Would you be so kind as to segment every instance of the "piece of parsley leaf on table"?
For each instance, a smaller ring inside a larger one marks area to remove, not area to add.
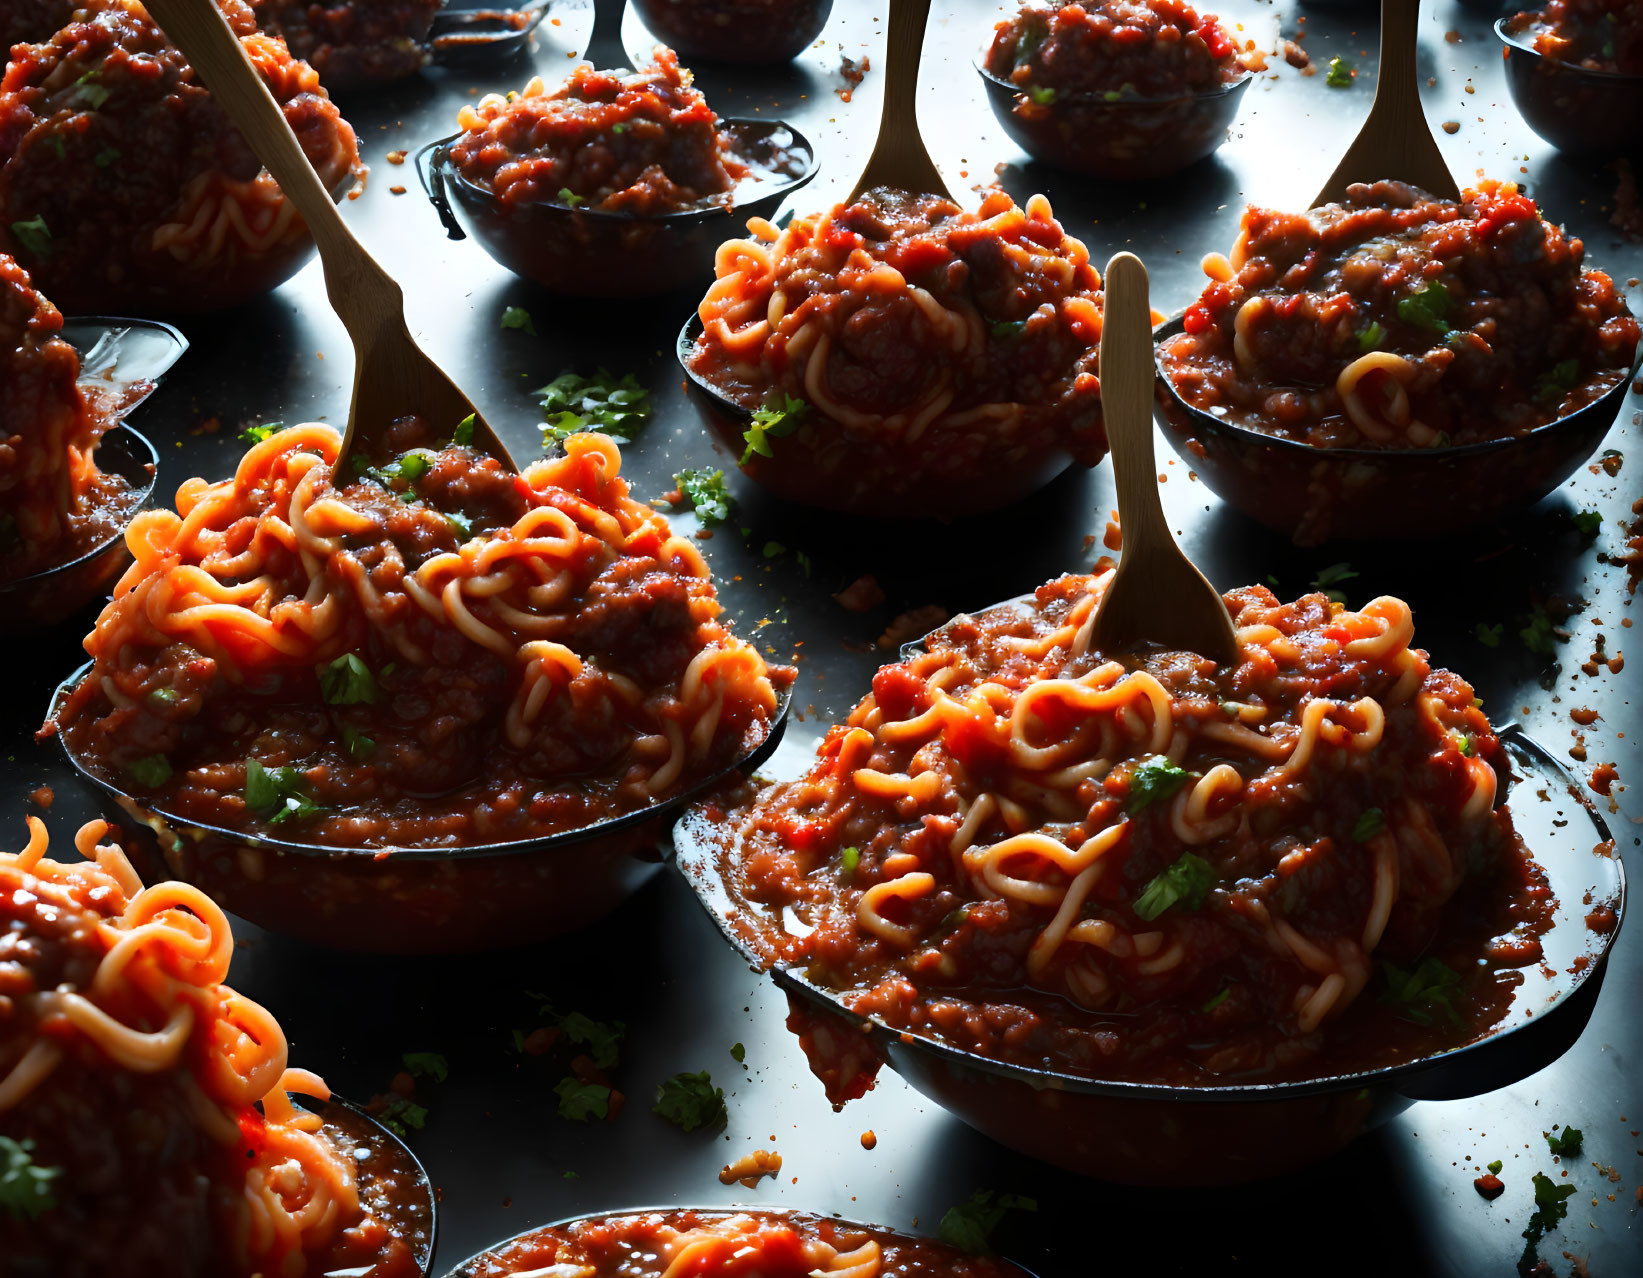
[[[682,1072],[663,1082],[657,1089],[657,1101],[652,1111],[687,1132],[706,1126],[719,1127],[727,1122],[728,1116],[721,1089],[714,1087],[709,1072],[705,1070],[696,1073]]]
[[[42,1167],[34,1163],[32,1156],[35,1146],[32,1140],[17,1141],[9,1137],[0,1136],[0,1205],[15,1218],[37,1219],[40,1215],[57,1205],[51,1184],[63,1174],[63,1168]]]
[[[704,525],[713,526],[727,521],[734,512],[736,504],[728,489],[721,469],[709,471],[704,468],[683,470],[675,474],[674,479],[683,502],[693,509]]]
[[[988,1254],[990,1250],[990,1236],[1010,1210],[1037,1211],[1037,1202],[1032,1198],[1012,1193],[1000,1194],[990,1190],[978,1190],[964,1203],[950,1209],[943,1215],[938,1231],[939,1240],[973,1254]]]
[[[630,372],[619,379],[601,367],[592,378],[585,378],[574,372],[563,373],[537,391],[545,422],[542,429],[544,447],[561,443],[572,434],[583,431],[595,431],[607,434],[618,444],[629,444],[648,420],[651,412],[649,391]]]
[[[608,1116],[611,1088],[606,1085],[584,1081],[574,1077],[566,1077],[556,1084],[554,1090],[558,1098],[558,1112],[561,1117],[574,1121],[586,1122],[593,1118],[604,1118]]]

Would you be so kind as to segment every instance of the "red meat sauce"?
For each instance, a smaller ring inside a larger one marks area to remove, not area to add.
[[[829,773],[847,730],[834,728],[806,782],[753,790],[710,812],[717,869],[732,900],[726,923],[764,962],[790,967],[855,1015],[997,1061],[1101,1079],[1190,1086],[1263,1083],[1344,1075],[1405,1062],[1481,1039],[1504,1018],[1552,920],[1553,895],[1501,807],[1466,825],[1458,814],[1470,791],[1463,746],[1505,777],[1510,763],[1462,678],[1425,666],[1419,698],[1436,698],[1449,729],[1436,733],[1409,702],[1387,707],[1383,740],[1367,763],[1322,756],[1297,777],[1276,776],[1243,751],[1198,735],[1179,764],[1196,775],[1228,762],[1247,778],[1235,832],[1193,846],[1215,876],[1200,909],[1170,909],[1144,923],[1135,906],[1144,889],[1183,853],[1165,801],[1138,811],[1079,917],[1117,921],[1133,933],[1163,927],[1185,960],[1156,976],[1117,960],[1106,969],[1116,995],[1095,1011],[1070,997],[1060,956],[1036,981],[1025,968],[1028,951],[1056,908],[978,895],[949,849],[962,818],[952,806],[855,792],[842,808],[811,791]],[[1332,604],[1319,594],[1282,606],[1261,586],[1226,595],[1239,625],[1275,624],[1298,645],[1298,657],[1274,670],[1267,653],[1245,648],[1239,666],[1217,670],[1197,655],[1154,650],[1118,658],[1129,670],[1149,670],[1170,693],[1177,723],[1215,716],[1226,703],[1266,707],[1269,737],[1294,737],[1304,701],[1387,696],[1395,673],[1372,662],[1345,660],[1331,633]],[[1400,845],[1397,896],[1372,959],[1375,971],[1345,1011],[1307,1033],[1297,1028],[1297,990],[1316,979],[1270,943],[1255,921],[1270,909],[1325,948],[1356,937],[1369,910],[1375,881],[1358,825],[1371,810],[1394,814],[1405,797],[1421,806],[1447,853],[1439,868]],[[1024,810],[997,834],[978,835],[971,847],[1038,827],[1072,847],[1125,804],[1135,775],[1120,764],[1095,791],[1090,820],[1063,833],[1015,782],[989,731],[970,723],[919,749],[916,764],[879,741],[867,766],[890,774],[945,767],[963,795],[1014,794]],[[1041,588],[1030,608],[1009,605],[955,621],[929,643],[932,653],[963,652],[989,680],[1018,690],[1043,677],[1075,678],[1103,664],[1098,654],[1072,658],[1058,647],[1040,662],[1001,641],[1055,631],[1086,579],[1065,578]],[[836,1106],[868,1090],[881,1063],[871,1039],[838,1013],[794,995],[789,1023]],[[933,892],[897,903],[893,919],[922,933],[911,949],[888,943],[861,924],[857,909],[867,888],[905,871],[909,855],[936,880]],[[895,722],[929,709],[916,661],[882,667],[853,722],[869,710]],[[1393,982],[1431,960],[1449,970],[1442,998],[1399,1000]],[[1051,884],[1068,882],[1057,870],[1010,869]],[[944,686],[957,699],[973,684],[963,677]]]
[[[22,258],[48,293],[73,311],[94,311],[155,292],[179,309],[192,309],[189,287],[231,288],[237,276],[253,277],[293,239],[304,242],[300,220],[260,251],[232,233],[217,243],[210,230],[213,193],[228,200],[252,199],[234,184],[248,184],[261,170],[260,163],[182,57],[136,0],[92,0],[47,41],[18,47],[0,83],[0,248]],[[306,64],[293,59],[279,40],[256,34],[254,16],[243,0],[221,0],[221,7],[328,189],[362,176],[355,136]],[[241,208],[241,220],[261,231],[270,224],[270,213],[254,201]]]
[[[99,470],[91,457],[99,438],[117,421],[117,403],[87,398],[79,388],[80,361],[75,349],[59,337],[63,315],[34,288],[27,272],[13,259],[0,252],[0,429],[0,582],[14,580],[70,561],[116,538],[142,498],[122,477]]]
[[[597,1278],[659,1278],[686,1245],[702,1245],[701,1262],[688,1268],[689,1273],[711,1273],[717,1278],[806,1278],[828,1270],[831,1257],[876,1244],[878,1260],[870,1278],[1023,1278],[1021,1269],[996,1257],[972,1255],[935,1240],[906,1236],[801,1212],[760,1210],[734,1211],[682,1210],[589,1218],[537,1229],[481,1254],[465,1271],[467,1278],[499,1278],[545,1271],[556,1265]]]
[[[30,879],[0,879],[0,1078],[43,1036],[57,1040],[66,1056],[21,1104],[0,1114],[0,1136],[31,1142],[34,1165],[58,1170],[50,1185],[55,1204],[32,1220],[22,1213],[0,1212],[0,1250],[7,1278],[53,1278],[65,1274],[118,1273],[124,1278],[250,1278],[238,1256],[244,1237],[243,1147],[213,1141],[197,1121],[198,1087],[188,1066],[146,1074],[118,1068],[57,1015],[36,1019],[32,994],[66,988],[88,994],[106,946],[96,937],[104,913],[77,884],[78,901],[31,889]],[[302,1276],[370,1265],[369,1278],[421,1278],[416,1256],[432,1246],[432,1222],[425,1185],[408,1153],[365,1120],[338,1105],[325,1109],[325,1136],[356,1168],[363,1215],[309,1262]],[[253,1140],[261,1119],[254,1109],[242,1117],[241,1128]],[[137,1024],[132,1008],[111,1008],[103,995],[98,1003]]]
[[[1517,12],[1505,26],[1509,34],[1527,43],[1548,58],[1590,70],[1631,75],[1643,75],[1643,0],[1551,0],[1540,9]]]
[[[1028,98],[1023,108],[1047,108],[1062,95],[1100,95],[1104,100],[1169,98],[1212,91],[1248,75],[1247,58],[1213,14],[1199,12],[1180,0],[1107,0],[1100,4],[1025,5],[1015,17],[999,24],[985,58],[986,71],[1017,86]]]
[[[633,72],[601,71],[584,64],[551,93],[538,78],[520,94],[492,95],[458,115],[464,133],[450,148],[451,160],[464,180],[496,196],[506,206],[547,202],[647,217],[732,201],[736,185],[753,171],[735,152],[735,138],[719,128],[718,119],[672,50],[658,45],[652,63]]]
[[[1250,206],[1242,222],[1230,279],[1216,279],[1185,313],[1185,332],[1162,345],[1162,365],[1179,395],[1196,408],[1264,433],[1327,447],[1442,447],[1524,435],[1596,400],[1623,380],[1639,339],[1639,326],[1607,273],[1583,268],[1584,244],[1541,216],[1536,204],[1510,183],[1483,181],[1456,205],[1399,182],[1354,184],[1343,201],[1296,215]],[[1400,356],[1402,361],[1363,374],[1358,395],[1368,422],[1355,417],[1337,383],[1344,370],[1371,354]]]
[[[389,83],[417,73],[429,60],[428,39],[432,23],[445,0],[248,0],[260,30],[283,39],[293,56],[312,65],[328,89],[337,91]]]

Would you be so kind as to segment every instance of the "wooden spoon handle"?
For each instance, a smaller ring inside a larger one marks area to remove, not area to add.
[[[922,50],[931,0],[890,0],[886,42],[884,93],[880,129],[880,140],[895,139],[899,148],[902,138],[911,133],[913,144],[922,147],[917,128],[916,98]]]
[[[1147,271],[1139,258],[1127,252],[1116,255],[1108,262],[1104,284],[1103,321],[1099,352],[1100,398],[1114,473],[1126,558],[1134,551],[1145,557],[1150,547],[1172,544],[1159,496],[1153,441],[1152,408],[1155,380]]]
[[[1400,133],[1414,130],[1429,133],[1420,97],[1416,58],[1413,54],[1418,44],[1419,0],[1381,0],[1380,53],[1376,90],[1370,114],[1390,115],[1396,122]]]

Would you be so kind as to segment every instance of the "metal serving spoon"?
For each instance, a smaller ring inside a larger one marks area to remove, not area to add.
[[[935,194],[954,199],[922,141],[917,123],[916,98],[919,68],[930,0],[890,0],[886,42],[884,94],[879,131],[872,153],[847,202],[854,203],[867,191],[877,187],[889,187],[915,194]]]
[[[1159,496],[1152,435],[1153,353],[1147,272],[1135,255],[1120,252],[1106,266],[1099,360],[1100,391],[1115,480],[1124,546],[1117,572],[1108,584],[1093,622],[1091,650],[1109,654],[1149,642],[1196,652],[1225,665],[1236,661],[1237,649],[1232,621],[1218,591],[1178,547],[1166,523]]]
[[[1460,190],[1448,168],[1428,126],[1419,93],[1416,56],[1419,0],[1383,0],[1381,7],[1380,54],[1376,91],[1369,116],[1338,166],[1311,203],[1311,208],[1342,200],[1350,184],[1396,178],[1410,183],[1440,198],[1459,202]]]
[[[417,415],[438,429],[452,427],[472,415],[475,446],[513,470],[518,470],[505,447],[477,409],[442,370],[417,346],[405,323],[401,288],[373,259],[348,228],[266,86],[212,0],[144,0],[151,14],[191,63],[256,154],[300,212],[318,244],[331,304],[350,335],[357,360],[346,435],[333,473],[351,475],[346,463],[356,449],[366,452],[398,418]]]

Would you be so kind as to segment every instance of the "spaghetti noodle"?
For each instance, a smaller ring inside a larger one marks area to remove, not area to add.
[[[535,1275],[557,1278],[774,1278],[1020,1278],[1019,1268],[993,1257],[970,1255],[944,1243],[867,1228],[842,1221],[787,1211],[705,1211],[683,1210],[587,1218],[533,1230],[483,1253],[464,1268],[464,1278],[526,1278]]]
[[[331,476],[341,439],[331,427],[311,423],[273,432],[248,450],[231,480],[185,482],[175,510],[139,515],[127,537],[135,559],[85,644],[94,664],[47,728],[61,728],[75,757],[163,812],[224,828],[342,846],[453,847],[537,838],[650,807],[743,757],[767,738],[786,668],[773,669],[724,626],[708,568],[694,542],[674,534],[660,514],[629,497],[617,446],[600,434],[572,435],[563,456],[540,461],[516,477],[457,435],[440,443],[414,418],[396,425],[397,455],[345,482]]]
[[[917,657],[879,670],[870,695],[826,738],[810,773],[728,813],[719,827],[719,866],[734,903],[731,925],[768,961],[796,966],[855,1013],[992,1058],[1088,1076],[1184,1084],[1306,1076],[1366,1067],[1375,1056],[1403,1059],[1479,1037],[1502,1015],[1516,967],[1537,960],[1549,893],[1495,801],[1505,756],[1466,683],[1415,650],[1409,606],[1384,596],[1353,612],[1314,594],[1284,605],[1259,586],[1226,597],[1238,627],[1239,662],[1226,669],[1188,652],[1152,651],[1116,659],[1088,649],[1094,609],[1110,574],[1052,581],[1031,602],[955,620]],[[866,1038],[796,1010],[793,1022],[835,1102],[860,1094],[876,1069]],[[1443,1009],[1388,998],[1397,969],[1430,960],[1445,971]]]
[[[8,1275],[105,1273],[176,1278],[305,1278],[352,1264],[373,1278],[415,1278],[421,1271],[399,1226],[428,1238],[430,1221],[412,1222],[412,1205],[393,1208],[393,1222],[370,1217],[361,1203],[358,1169],[376,1154],[354,1145],[290,1100],[292,1094],[329,1099],[324,1083],[306,1071],[288,1068],[285,1036],[267,1011],[224,985],[234,944],[225,915],[197,889],[175,881],[144,887],[102,821],[83,825],[74,840],[84,862],[63,864],[46,858],[47,834],[40,820],[29,818],[29,844],[20,854],[0,853],[0,1132],[26,1149],[36,1166],[49,1169],[50,1202],[25,1222],[0,1213],[0,1249]]]
[[[307,228],[222,111],[137,0],[93,0],[44,44],[19,46],[0,83],[0,247],[22,258],[47,293],[72,311],[220,309],[266,292],[295,270],[312,245]],[[355,136],[324,91],[313,68],[292,58],[281,40],[258,33],[244,0],[226,0],[220,5],[328,190],[363,177]]]
[[[1513,184],[1483,181],[1456,204],[1398,182],[1353,185],[1344,201],[1297,215],[1250,207],[1229,259],[1215,254],[1204,261],[1213,282],[1184,316],[1185,332],[1161,345],[1162,365],[1178,393],[1191,405],[1254,429],[1320,446],[1401,449],[1441,447],[1525,434],[1594,401],[1624,378],[1641,331],[1608,275],[1582,268],[1583,244],[1549,222]]]

